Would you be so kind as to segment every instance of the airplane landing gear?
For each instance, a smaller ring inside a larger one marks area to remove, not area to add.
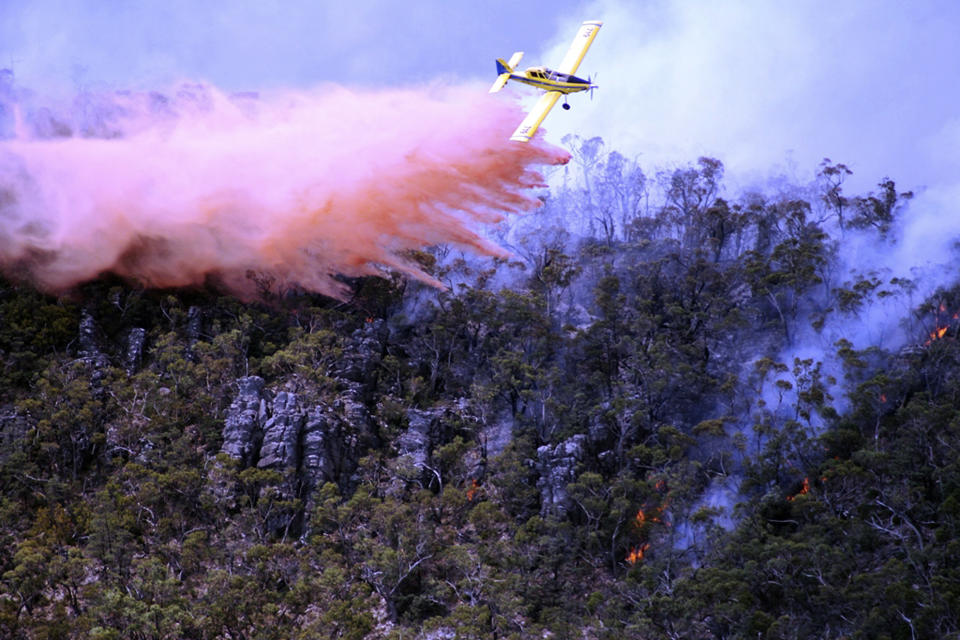
[[[565,102],[562,106],[564,110],[568,110],[570,109],[570,105],[569,104]]]

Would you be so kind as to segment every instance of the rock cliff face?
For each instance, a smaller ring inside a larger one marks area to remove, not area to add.
[[[257,464],[258,468],[281,470],[298,469],[301,456],[300,442],[306,417],[304,409],[300,406],[296,394],[284,391],[276,394],[271,405],[271,414],[263,426],[263,436]]]
[[[95,388],[103,378],[104,371],[110,364],[109,360],[102,347],[104,340],[102,333],[95,319],[89,310],[85,309],[82,313],[78,329],[78,357],[87,363],[92,367],[91,380]]]
[[[303,433],[299,443],[299,465],[302,477],[307,480],[306,490],[311,493],[318,484],[328,481],[336,481],[339,475],[334,463],[334,456],[330,454],[330,449],[339,449],[339,443],[334,440],[334,427],[325,408],[320,406],[314,406],[309,408],[304,416],[302,429]]]
[[[440,421],[442,410],[425,410],[409,409],[407,413],[408,427],[400,436],[397,441],[397,448],[401,455],[407,457],[415,468],[423,470],[428,463],[433,444],[439,440]]]
[[[352,333],[334,374],[338,378],[360,384],[366,384],[371,383],[373,372],[380,362],[382,348],[386,330],[382,320],[368,321],[364,327],[356,330]]]
[[[200,339],[203,326],[203,313],[200,307],[196,306],[191,306],[188,310],[187,319],[186,333],[190,341],[191,348]]]
[[[223,423],[221,452],[237,461],[240,469],[256,468],[278,472],[282,478],[274,488],[281,499],[302,501],[301,519],[314,510],[313,494],[323,483],[332,482],[345,489],[355,480],[353,476],[359,459],[376,440],[374,423],[361,399],[365,389],[378,384],[376,377],[388,331],[381,320],[366,323],[350,335],[342,356],[332,373],[340,390],[330,402],[307,401],[304,391],[268,387],[262,377],[250,376],[236,379],[236,391]],[[478,447],[470,453],[468,465],[477,476],[482,476],[486,459],[500,454],[513,438],[514,421],[509,415],[497,415],[487,422],[475,417],[466,397],[425,409],[406,409],[406,427],[393,442],[403,467],[409,470],[397,482],[416,482],[427,488],[437,482],[432,456],[436,448],[452,440],[458,425],[475,424]],[[591,425],[590,436],[579,435],[560,443],[540,447],[532,464],[537,469],[542,515],[563,518],[571,506],[566,487],[574,478],[588,446],[596,446],[607,436],[602,425]],[[113,360],[131,376],[142,367],[147,333],[143,328],[131,327],[111,347],[92,314],[86,310],[82,311],[75,353],[92,368],[91,389],[97,394],[100,379]],[[185,331],[191,345],[202,338],[204,313],[195,305],[188,310]],[[23,429],[23,419],[10,410],[0,416],[0,442]],[[108,448],[124,449],[111,429],[106,434]],[[234,489],[224,485],[216,489],[228,497]],[[153,446],[144,441],[138,451]]]
[[[129,376],[134,373],[141,367],[144,346],[146,338],[146,329],[134,326],[127,335],[124,359],[125,370]]]
[[[495,458],[503,452],[513,439],[513,433],[515,426],[515,421],[508,411],[499,414],[495,414],[494,418],[482,425],[480,431],[480,441],[483,448],[483,454],[485,458]]]
[[[365,408],[357,399],[357,390],[348,385],[333,404],[320,403],[308,404],[297,394],[289,391],[272,392],[266,389],[262,378],[251,376],[238,379],[238,391],[226,414],[221,451],[239,462],[241,468],[255,467],[279,472],[283,479],[278,489],[284,499],[298,498],[304,501],[305,512],[309,513],[313,507],[312,497],[316,487],[326,482],[333,482],[343,486],[348,483],[360,453],[360,446],[368,433],[370,420]]]
[[[238,392],[228,410],[223,431],[223,438],[222,452],[239,461],[242,467],[251,466],[259,456],[260,447],[263,437],[263,426],[266,421],[266,398],[264,394],[264,380],[256,375],[238,379]]]
[[[479,427],[477,434],[477,446],[472,447],[465,455],[462,462],[472,477],[479,478],[484,474],[489,450],[478,418],[474,415],[469,402],[465,397],[450,402],[436,405],[427,409],[407,409],[406,414],[407,427],[395,441],[398,458],[405,463],[405,467],[414,471],[416,475],[405,479],[418,481],[425,487],[438,490],[444,481],[438,469],[441,465],[434,458],[435,449],[451,442],[459,435],[465,440],[471,439],[464,431]]]
[[[92,314],[88,309],[84,309],[81,314],[81,318],[78,329],[77,339],[79,348],[78,355],[83,358],[99,358],[103,356],[100,346],[102,339],[99,328]]]
[[[92,367],[91,382],[97,382],[103,378],[105,369],[113,364],[121,365],[128,375],[132,375],[141,367],[147,332],[143,327],[134,327],[124,330],[124,337],[116,341],[108,340],[93,314],[88,307],[82,310],[77,333],[76,347],[76,356]]]
[[[543,515],[554,515],[562,518],[571,506],[566,486],[575,479],[577,465],[583,461],[587,436],[580,434],[572,437],[555,446],[544,445],[538,448],[536,466],[540,477],[536,485],[541,493],[541,511]]]

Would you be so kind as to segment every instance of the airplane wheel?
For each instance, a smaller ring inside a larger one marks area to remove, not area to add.
[[[562,106],[564,110],[568,110],[570,109],[570,105],[568,103],[564,103]]]

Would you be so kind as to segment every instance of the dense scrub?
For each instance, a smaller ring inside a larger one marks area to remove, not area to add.
[[[907,198],[887,179],[878,194],[847,198],[841,189],[846,167],[824,162],[817,186],[773,195],[722,199],[722,164],[710,159],[648,180],[637,166],[593,141],[573,141],[583,182],[550,198],[534,232],[503,237],[517,256],[512,262],[465,260],[447,247],[413,256],[450,288],[441,292],[398,280],[357,280],[353,300],[341,303],[261,283],[262,300],[248,304],[207,291],[146,291],[105,278],[56,299],[9,280],[0,286],[0,636],[14,638],[170,638],[459,637],[745,638],[944,637],[960,632],[960,350],[953,312],[960,309],[960,289],[944,289],[912,310],[905,325],[912,347],[889,353],[846,334],[819,358],[784,359],[793,347],[845,322],[884,298],[909,296],[913,282],[846,271],[840,244],[852,233],[887,241]],[[222,454],[224,425],[240,379],[251,376],[325,407],[352,393],[367,416],[351,425],[349,452],[330,480],[306,493],[284,469],[259,466]],[[422,457],[411,455],[411,424],[416,416],[431,416],[435,424]]]

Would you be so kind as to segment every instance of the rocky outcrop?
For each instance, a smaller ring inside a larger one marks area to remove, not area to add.
[[[238,392],[228,410],[224,425],[222,452],[239,462],[241,468],[254,467],[277,471],[282,479],[277,488],[284,499],[303,499],[305,514],[313,510],[313,494],[316,488],[326,482],[334,482],[342,486],[348,484],[369,430],[369,417],[363,404],[358,400],[358,390],[348,384],[332,404],[320,403],[306,404],[298,394],[288,391],[280,391],[274,394],[265,388],[263,378],[252,376],[238,380]]]
[[[78,357],[92,367],[91,381],[96,387],[103,378],[106,369],[110,363],[101,346],[105,341],[100,329],[89,309],[83,309],[78,329]]]
[[[223,439],[222,452],[239,461],[242,467],[251,466],[259,457],[260,447],[263,437],[263,427],[266,421],[267,410],[263,379],[257,376],[250,376],[238,379],[238,392],[228,410],[223,431]]]
[[[426,470],[431,463],[432,453],[435,448],[451,441],[454,435],[453,425],[463,420],[464,403],[455,403],[435,406],[429,409],[410,409],[406,410],[407,428],[399,437],[396,442],[398,454],[406,459],[417,469]]]
[[[580,434],[572,437],[554,446],[546,445],[538,448],[536,466],[539,476],[537,486],[541,494],[541,514],[564,517],[571,505],[566,486],[575,479],[577,465],[583,461],[588,436]]]
[[[144,328],[136,327],[131,329],[127,335],[125,352],[124,353],[124,366],[128,375],[135,373],[141,366],[143,350],[146,336],[146,331]]]
[[[507,410],[497,414],[489,420],[481,423],[479,434],[484,459],[491,459],[500,455],[507,447],[513,439],[513,433],[516,422],[511,411]]]
[[[442,409],[423,410],[409,409],[407,413],[408,427],[397,440],[397,448],[400,455],[408,458],[414,468],[423,469],[428,462],[433,443],[438,440],[438,430]]]
[[[190,306],[187,313],[187,322],[185,330],[186,334],[189,339],[191,348],[201,337],[203,325],[203,314],[201,308],[197,306]]]
[[[327,481],[336,481],[338,475],[335,463],[336,457],[330,454],[330,450],[339,448],[336,439],[336,430],[325,407],[315,406],[308,410],[304,419],[300,451],[300,462],[301,476],[304,482],[304,488],[309,498],[313,490],[317,485]]]
[[[335,376],[343,380],[364,384],[371,380],[373,373],[380,363],[385,328],[382,320],[370,320],[351,334],[345,346],[342,357],[339,361],[333,372]]]
[[[413,482],[432,489],[439,489],[445,481],[434,458],[436,449],[453,441],[458,434],[468,441],[470,437],[464,430],[478,426],[481,420],[472,414],[468,399],[462,398],[453,402],[435,406],[428,409],[407,409],[406,414],[407,426],[395,440],[397,481],[391,490],[400,491],[408,483]],[[481,478],[486,468],[487,453],[486,442],[480,432],[481,447],[471,447],[461,461],[473,478]]]
[[[298,402],[297,395],[289,392],[279,392],[273,400],[271,414],[264,425],[262,442],[257,463],[257,467],[277,470],[298,469],[300,460],[300,440],[306,415]]]
[[[100,349],[100,332],[95,320],[88,309],[84,309],[81,314],[81,318],[78,329],[78,337],[79,353],[80,357],[95,357],[102,355]]]
[[[352,480],[351,475],[356,467],[356,463],[369,441],[370,417],[365,405],[361,402],[359,387],[347,385],[340,393],[331,406],[321,405],[314,408],[314,413],[323,415],[323,423],[317,423],[318,428],[322,427],[324,447],[324,457],[317,458],[317,470],[322,470],[323,474],[313,474],[317,481],[332,481],[343,485]],[[308,435],[314,433],[308,429]]]

